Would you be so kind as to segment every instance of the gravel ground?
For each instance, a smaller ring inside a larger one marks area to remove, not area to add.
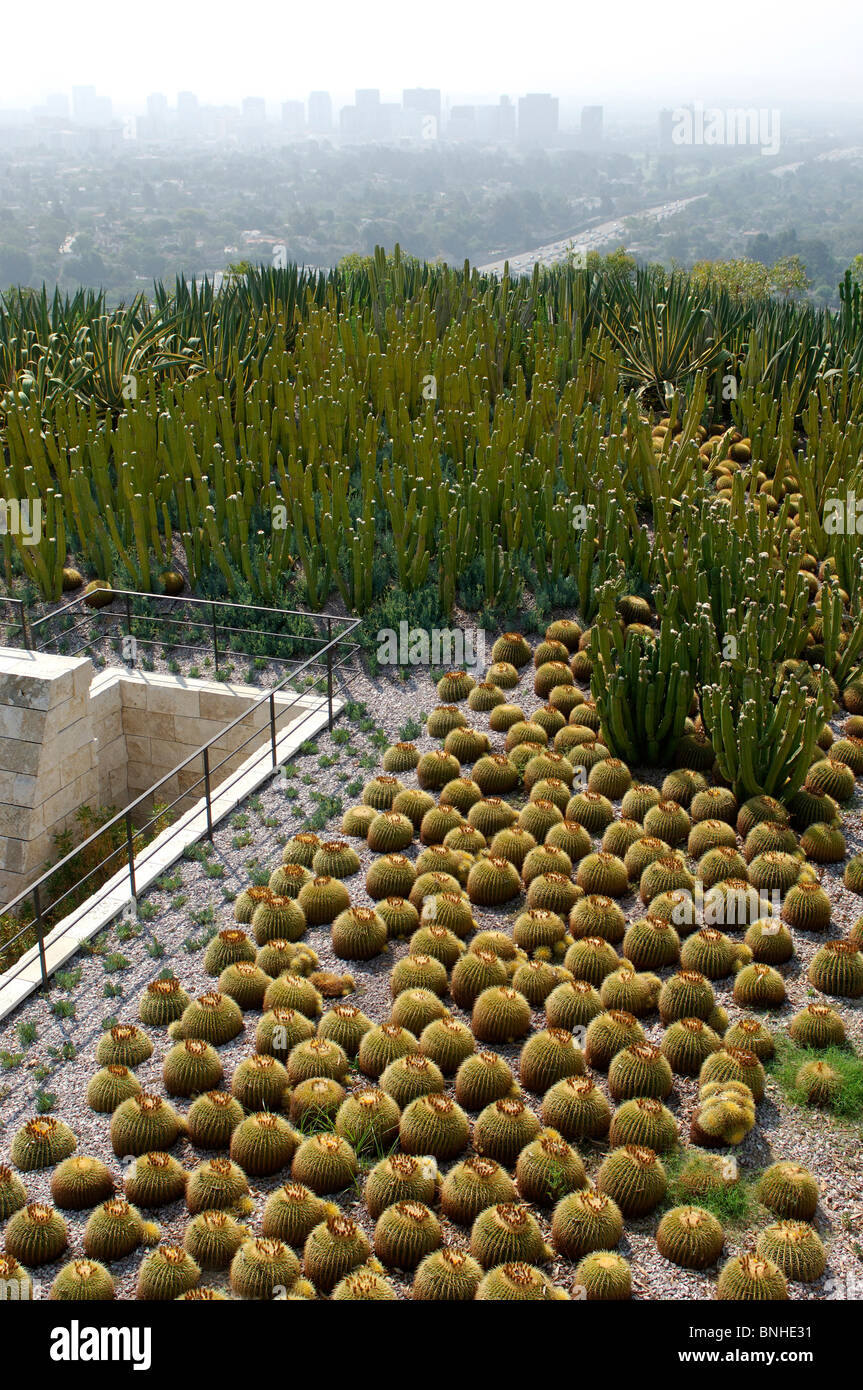
[[[274,779],[215,833],[213,851],[199,860],[182,860],[139,905],[139,921],[132,929],[116,923],[90,953],[81,955],[53,980],[50,992],[34,996],[0,1027],[0,1094],[4,1158],[18,1127],[41,1106],[68,1122],[78,1136],[78,1152],[97,1155],[122,1179],[108,1139],[109,1117],[92,1113],[83,1099],[87,1081],[96,1069],[95,1048],[106,1021],[134,1022],[143,987],[169,967],[192,997],[214,984],[203,968],[203,947],[212,931],[233,925],[232,899],[249,881],[251,871],[278,866],[283,842],[311,819],[320,832],[337,833],[342,810],[360,800],[362,784],[375,774],[384,745],[398,738],[412,738],[421,752],[439,745],[414,727],[438,702],[429,672],[417,673],[404,682],[370,677],[355,664],[339,674],[339,691],[350,703],[332,734],[323,733],[295,763],[295,777]],[[853,1278],[863,1291],[863,1161],[859,1125],[790,1104],[770,1077],[755,1129],[734,1152],[745,1178],[777,1158],[793,1158],[809,1167],[820,1182],[821,1200],[815,1223],[828,1249],[828,1270],[817,1283],[788,1285],[793,1299],[823,1299]],[[654,1238],[659,1214],[627,1223],[620,1251],[631,1260],[634,1297],[645,1299],[704,1299],[713,1297],[717,1268],[698,1273],[682,1270],[660,1257]],[[349,998],[376,1022],[390,1014],[389,972],[408,947],[400,942],[369,964],[337,962],[327,928],[310,928],[307,938],[325,968],[352,972],[357,990]],[[776,1030],[815,994],[805,977],[810,958],[824,937],[795,932],[796,957],[783,968],[788,1000],[764,1021]],[[842,865],[826,868],[821,875],[834,906],[833,936],[845,934],[863,907],[842,885]],[[81,1252],[86,1213],[66,1213],[70,1245],[63,1260],[33,1272],[42,1299],[64,1260]],[[244,1033],[219,1051],[227,1083],[238,1062],[253,1050],[257,1012],[246,1011]],[[677,1077],[668,1105],[679,1118],[681,1136],[686,1136],[697,1096],[696,1080]],[[150,1029],[156,1050],[137,1073],[144,1088],[162,1092],[161,1063],[171,1043],[166,1034]],[[772,1218],[761,1207],[743,1228],[728,1224],[724,1259],[753,1244],[755,1233]],[[188,1216],[181,1202],[155,1212],[164,1239],[180,1241]],[[140,1251],[112,1266],[119,1298],[133,1298]],[[833,999],[858,1050],[863,1044],[863,1003]],[[257,1233],[265,1196],[286,1180],[284,1171],[253,1186],[254,1209],[246,1224]],[[843,817],[850,854],[862,849],[859,790]],[[362,870],[347,882],[353,904],[371,905],[363,881],[373,854],[358,841]],[[474,910],[479,928],[508,926],[524,905],[521,901],[502,910]],[[29,1198],[49,1200],[50,1169],[23,1175]],[[373,1227],[356,1190],[350,1189],[339,1202],[371,1235]],[[533,695],[531,666],[511,697],[529,713],[543,703]],[[575,1266],[556,1257],[546,1268],[556,1283],[571,1286]],[[742,1012],[731,999],[731,980],[714,982],[715,993],[734,1021]],[[173,1151],[188,1169],[205,1156],[181,1138]],[[608,1147],[599,1143],[580,1148],[592,1177]],[[644,914],[635,894],[620,900],[629,922]],[[663,1030],[655,1014],[642,1021],[649,1039],[659,1041]],[[466,1247],[468,1233],[445,1222],[447,1240]],[[516,1069],[517,1045],[498,1049]],[[201,1282],[226,1287],[225,1276],[207,1274]],[[468,714],[477,727],[488,730],[488,715]],[[401,1297],[409,1297],[409,1281],[393,1279]],[[661,776],[638,770],[635,779],[661,782]],[[547,1237],[549,1213],[535,1212]],[[534,1028],[544,1027],[544,1012],[534,1012]],[[491,734],[494,749],[502,748],[503,736]],[[416,783],[413,773],[400,775],[407,786]],[[190,1102],[175,1100],[176,1109],[187,1112]],[[470,1020],[448,1000],[454,1016]]]

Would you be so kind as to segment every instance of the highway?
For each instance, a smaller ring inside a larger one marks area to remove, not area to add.
[[[676,214],[703,195],[670,201],[658,206],[629,214],[587,229],[575,232],[565,238],[478,267],[479,272],[501,274],[508,259],[511,276],[531,273],[535,264],[550,266],[565,261],[570,247],[583,252],[598,250],[600,246],[611,241],[619,244],[625,236],[625,223],[631,218],[647,218],[656,221],[662,221]]]

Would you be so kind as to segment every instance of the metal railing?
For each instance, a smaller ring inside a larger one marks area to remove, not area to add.
[[[0,605],[10,608],[17,614],[17,624],[13,624],[13,632],[16,625],[21,634],[23,644],[29,651],[31,647],[26,612],[26,606],[23,600],[6,596],[0,594]],[[3,639],[0,645],[8,643],[14,645],[2,626],[0,626],[0,635]]]
[[[260,659],[274,665],[289,666],[300,664],[295,648],[302,654],[311,649],[322,648],[333,636],[333,625],[347,621],[327,615],[230,601],[111,589],[112,598],[107,605],[95,608],[83,593],[38,619],[28,620],[25,602],[12,597],[0,599],[16,616],[7,626],[7,643],[35,652],[51,652],[72,657],[82,655],[108,640],[132,639],[135,650],[159,647],[212,657],[217,676],[222,665],[233,658]],[[288,648],[286,653],[271,650],[247,651],[237,644],[241,638],[262,638],[262,648]],[[252,616],[263,626],[239,625],[236,615]],[[291,631],[300,624],[317,626],[319,632]],[[192,640],[182,640],[187,633]]]
[[[215,822],[213,812],[215,774],[248,745],[261,737],[266,725],[254,727],[249,735],[217,761],[213,761],[223,750],[216,748],[232,731],[266,705],[268,709],[269,740],[247,771],[269,759],[273,772],[278,767],[277,724],[317,686],[325,682],[328,728],[333,726],[334,674],[360,650],[359,643],[347,641],[360,625],[361,619],[302,614],[325,622],[328,635],[316,651],[211,738],[86,839],[0,910],[0,916],[17,912],[32,900],[34,916],[0,947],[0,963],[18,941],[35,932],[43,986],[48,984],[49,975],[45,954],[45,936],[53,928],[46,918],[63,919],[57,908],[73,896],[80,905],[82,886],[117,861],[107,883],[126,865],[131,900],[137,902],[135,847],[176,807],[189,800],[196,791],[203,795],[206,820],[206,837],[212,842]],[[102,838],[123,827],[125,841],[75,880],[72,885],[53,899],[45,895],[53,877],[68,871]],[[134,825],[136,814],[157,797],[159,790],[197,763],[201,774],[168,804],[163,804],[141,824]],[[326,667],[317,680],[277,710],[275,697],[319,663]],[[298,731],[305,721],[320,712],[312,708],[291,723],[291,729]],[[116,884],[90,899],[92,906],[118,891]],[[0,977],[4,982],[17,977],[27,966],[21,966],[17,971],[12,967]],[[31,635],[45,619],[30,625]],[[47,650],[47,646],[30,646],[30,650]],[[137,868],[146,862],[146,847]],[[180,833],[182,819],[172,833]],[[341,629],[334,636],[332,632],[334,624]],[[186,603],[210,602],[190,599]]]

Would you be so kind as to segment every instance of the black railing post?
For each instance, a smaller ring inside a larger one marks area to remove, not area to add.
[[[132,616],[131,599],[128,591],[125,596],[126,621],[127,637],[132,638]],[[134,648],[130,643],[130,653],[131,659],[130,664],[137,667],[137,662],[134,653]]]
[[[211,603],[211,620],[214,656],[215,670],[218,674],[219,666],[219,656],[217,634],[217,625],[215,611],[215,604]]]
[[[134,862],[134,850],[131,812],[127,811],[125,819],[126,833],[128,868],[130,883],[130,892],[132,900],[137,902]]]
[[[18,600],[20,616],[20,624],[25,647],[28,651],[33,649],[27,625],[25,606],[23,600]]]
[[[205,791],[206,814],[207,822],[207,837],[212,843],[213,839],[213,828],[211,798],[210,771],[209,762],[209,747],[204,745],[203,752]]]
[[[47,989],[49,982],[44,944],[44,921],[42,915],[38,883],[33,890],[34,907],[36,915],[37,934],[41,975],[43,986]]]
[[[332,732],[334,719],[333,710],[333,673],[332,650],[332,620],[328,616],[327,621],[327,690],[328,712],[328,730]]]
[[[275,693],[271,691],[269,697],[270,727],[272,758],[272,763],[274,770],[277,766],[277,744],[275,714]]]

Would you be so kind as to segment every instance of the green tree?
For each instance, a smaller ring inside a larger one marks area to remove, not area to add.
[[[753,297],[765,297],[769,288],[769,273],[766,266],[755,260],[742,258],[726,261],[700,260],[691,267],[690,278],[699,287],[712,286],[719,289],[723,289],[736,298]]]
[[[769,278],[770,288],[779,293],[786,299],[797,293],[805,292],[811,283],[806,273],[806,268],[798,254],[781,257],[770,269]]]

